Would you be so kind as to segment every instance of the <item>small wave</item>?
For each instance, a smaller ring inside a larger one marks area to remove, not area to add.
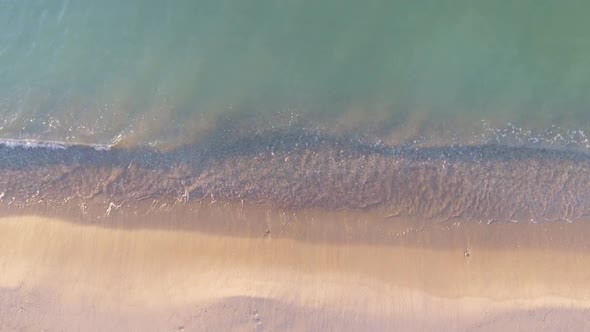
[[[0,145],[3,146],[14,149],[15,148],[36,149],[38,148],[54,150],[65,150],[68,148],[76,146],[81,146],[91,148],[98,151],[106,151],[111,149],[113,145],[107,144],[89,144],[69,142],[51,141],[42,140],[26,139],[0,139]]]

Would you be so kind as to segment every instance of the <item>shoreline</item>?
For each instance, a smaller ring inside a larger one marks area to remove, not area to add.
[[[586,241],[590,236],[590,217],[573,222],[559,221],[534,223],[530,222],[515,223],[498,221],[490,223],[469,221],[458,219],[442,221],[393,216],[381,210],[367,211],[330,211],[314,209],[290,210],[264,205],[200,202],[185,204],[172,204],[163,208],[154,206],[148,202],[144,205],[137,204],[131,212],[124,206],[102,206],[102,213],[88,213],[88,205],[71,202],[56,209],[11,209],[0,204],[0,214],[5,218],[26,218],[55,219],[76,226],[84,226],[125,231],[165,231],[195,233],[213,236],[224,236],[236,238],[290,240],[303,243],[320,244],[372,245],[390,247],[426,247],[445,250],[450,249],[468,251],[475,243],[478,247],[511,250],[543,247],[564,251],[590,251],[590,242]]]
[[[246,204],[294,211],[313,210],[365,212],[377,211],[389,215],[437,222],[459,220],[489,223],[498,221],[529,222],[574,221],[590,217],[590,154],[581,151],[495,145],[432,147],[395,147],[363,143],[359,141],[306,132],[267,133],[228,141],[215,139],[198,146],[187,146],[167,153],[146,149],[98,149],[87,146],[69,146],[56,149],[50,147],[0,146],[0,203],[10,209],[32,213],[44,209],[58,211],[78,205],[79,217],[100,217],[120,208],[131,215],[147,215],[146,211],[169,210],[175,206],[214,203]]]

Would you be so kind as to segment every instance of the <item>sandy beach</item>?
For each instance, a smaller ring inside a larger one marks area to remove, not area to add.
[[[355,242],[342,237],[325,241],[297,232],[241,235],[229,232],[156,228],[122,228],[74,223],[62,220],[28,216],[2,218],[0,225],[0,330],[43,331],[75,330],[182,331],[217,330],[265,331],[284,330],[403,330],[426,331],[448,330],[471,331],[518,330],[585,330],[590,328],[590,256],[580,232],[588,227],[581,223],[552,225],[494,224],[435,225],[422,229],[420,237],[409,234],[404,241],[373,241],[360,231]],[[544,237],[530,230],[546,227],[554,236]],[[507,240],[498,235],[513,230]],[[327,223],[307,227],[325,229]],[[520,242],[513,240],[523,235],[528,241]]]

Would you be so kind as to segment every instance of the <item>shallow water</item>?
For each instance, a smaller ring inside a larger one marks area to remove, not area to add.
[[[590,47],[585,34],[590,25],[584,15],[589,6],[586,2],[521,1],[516,4],[463,1],[417,3],[404,1],[254,1],[175,1],[172,5],[154,1],[21,1],[1,0],[0,11],[0,138],[11,139],[28,138],[100,144],[148,145],[164,148],[199,142],[212,133],[239,132],[245,135],[271,128],[302,128],[363,137],[392,144],[428,144],[475,143],[499,139],[518,144],[542,141],[561,146],[574,143],[586,148],[590,117],[588,90],[590,83]]]
[[[590,154],[582,151],[497,145],[395,148],[303,132],[279,132],[224,142],[214,141],[166,152],[152,150],[46,144],[31,145],[6,142],[0,149],[0,189],[6,201],[4,208],[31,210],[77,206],[92,219],[119,209],[131,216],[143,215],[189,204],[236,203],[292,210],[309,209],[363,211],[381,211],[385,215],[417,218],[428,221],[456,220],[486,222],[500,221],[523,222],[564,221],[572,222],[590,216]]]

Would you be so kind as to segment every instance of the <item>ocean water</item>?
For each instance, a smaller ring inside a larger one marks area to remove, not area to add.
[[[574,221],[590,215],[590,44],[586,2],[524,1],[514,2],[432,1],[214,1],[29,1],[0,0],[0,161],[0,202],[5,197],[15,210],[48,205],[58,209],[72,202],[84,215],[91,204],[102,214],[118,209],[143,212],[151,209],[139,202],[151,201],[152,206],[175,206],[193,201],[264,204],[287,209],[380,210],[386,215],[444,220],[459,218],[481,221]]]
[[[586,33],[590,27],[585,15],[590,5],[583,1],[557,2],[553,1],[485,2],[461,1],[325,1],[291,0],[285,1],[181,0],[170,3],[150,0],[106,1],[34,0],[28,1],[0,0],[0,138],[46,140],[83,143],[166,148],[201,142],[209,137],[295,128],[363,138],[392,145],[423,144],[427,145],[474,144],[497,140],[519,144],[544,142],[583,147],[590,124],[590,41]]]

